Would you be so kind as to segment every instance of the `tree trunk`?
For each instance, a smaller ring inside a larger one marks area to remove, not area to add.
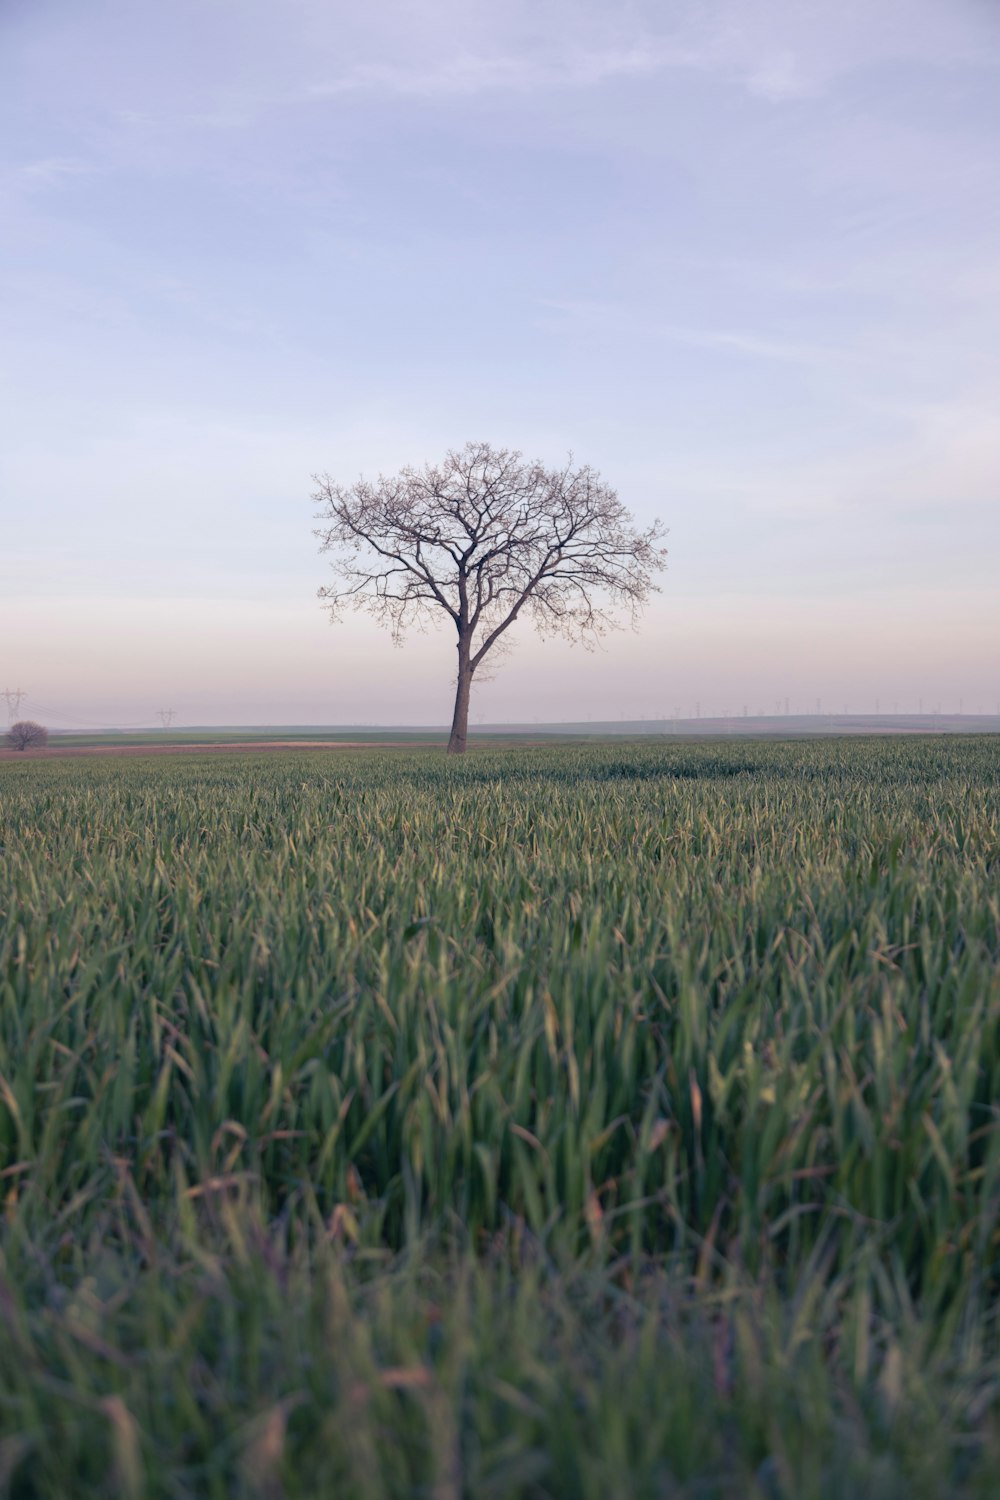
[[[467,748],[468,722],[473,671],[470,662],[470,642],[459,639],[458,648],[458,671],[455,702],[452,725],[447,750],[447,754],[463,754]]]

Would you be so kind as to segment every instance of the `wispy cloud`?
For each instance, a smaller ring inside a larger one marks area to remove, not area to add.
[[[715,501],[736,502],[753,512],[774,517],[825,519],[832,527],[861,525],[869,537],[880,534],[886,570],[895,577],[892,549],[909,526],[950,525],[956,533],[950,539],[952,550],[961,550],[961,537],[989,533],[991,549],[974,560],[983,577],[993,574],[993,556],[1000,541],[1000,436],[995,417],[1000,389],[975,388],[946,401],[896,403],[892,410],[895,433],[846,444],[831,433],[815,436],[807,454],[786,452],[781,442],[765,444],[750,462],[739,446],[726,446],[710,456],[702,454],[683,478],[692,491]],[[925,548],[922,564],[933,572],[939,560]]]
[[[567,325],[577,330],[636,337],[740,354],[755,358],[791,364],[826,365],[852,357],[852,351],[845,346],[785,338],[756,330],[682,326],[641,316],[624,305],[556,299],[542,299],[538,305],[559,315]]]
[[[610,81],[688,70],[719,74],[754,96],[776,104],[822,94],[842,75],[884,60],[924,61],[946,66],[960,64],[988,65],[990,55],[975,41],[975,14],[969,0],[957,0],[948,8],[934,0],[881,0],[876,20],[866,0],[847,0],[825,9],[784,0],[686,0],[667,11],[647,5],[610,15],[601,25],[591,25],[587,45],[565,45],[565,18],[539,11],[536,25],[526,29],[532,40],[505,41],[503,24],[496,25],[488,45],[450,47],[447,33],[437,36],[431,54],[416,50],[403,59],[361,59],[334,76],[307,84],[296,96],[305,101],[370,91],[420,98],[465,97],[485,92],[594,87]],[[504,13],[510,18],[509,33],[517,32],[523,9],[517,4]]]
[[[57,187],[69,181],[74,181],[92,174],[97,169],[92,162],[79,157],[65,156],[50,156],[21,164],[14,169],[13,177],[21,186],[30,189],[43,189]]]
[[[774,102],[806,97],[814,92],[814,86],[798,67],[794,54],[786,50],[764,59],[759,67],[753,68],[746,75],[746,86],[750,93]]]

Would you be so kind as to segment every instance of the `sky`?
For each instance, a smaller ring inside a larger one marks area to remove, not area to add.
[[[330,573],[316,541],[312,473],[348,481],[437,458],[472,439],[596,466],[643,526],[658,516],[668,528],[669,566],[637,632],[614,633],[595,654],[518,631],[513,651],[473,695],[473,722],[598,719],[815,709],[998,712],[1000,686],[1000,0],[366,0],[0,0],[0,686],[26,689],[22,711],[55,727],[150,723],[167,706],[186,724],[444,724],[453,691],[453,639],[434,627],[399,647],[363,616],[331,625],[316,597]]]

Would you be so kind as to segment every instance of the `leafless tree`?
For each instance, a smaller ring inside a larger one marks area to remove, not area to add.
[[[27,749],[44,747],[48,742],[48,732],[46,728],[31,720],[23,720],[13,724],[7,732],[6,738],[11,747],[18,751],[22,751]]]
[[[439,463],[345,486],[317,474],[321,551],[332,553],[336,582],[319,590],[335,618],[345,604],[366,610],[389,628],[397,645],[407,629],[439,611],[450,617],[457,635],[457,680],[449,754],[466,750],[471,686],[477,670],[519,617],[529,617],[542,634],[559,634],[592,647],[622,611],[633,623],[655,586],[652,575],[665,561],[660,522],[638,531],[614,489],[589,467],[550,469],[515,452],[472,442]]]

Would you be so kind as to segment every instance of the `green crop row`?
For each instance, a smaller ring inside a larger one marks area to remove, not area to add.
[[[9,1332],[0,1366],[0,1493],[169,1495],[710,1496],[987,1495],[998,1459],[1000,1193],[1000,743],[951,739],[485,749],[457,763],[428,750],[9,763],[0,767],[0,1310]]]

